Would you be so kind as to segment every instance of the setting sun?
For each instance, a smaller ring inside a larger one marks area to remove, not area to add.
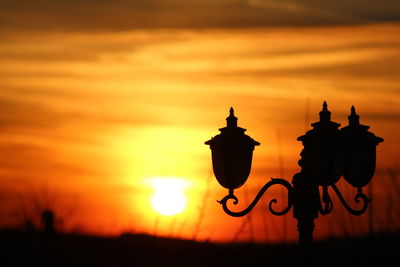
[[[186,204],[186,197],[183,191],[185,185],[185,181],[181,179],[175,178],[154,178],[151,183],[154,189],[154,193],[151,198],[151,204],[155,211],[162,215],[167,216],[175,215],[180,213],[185,210]]]
[[[318,120],[323,101],[327,101],[332,120],[346,127],[352,104],[356,108],[361,124],[370,126],[371,131],[385,140],[377,150],[376,174],[372,184],[363,192],[371,194],[371,212],[360,217],[354,217],[338,207],[334,216],[319,216],[315,240],[400,231],[400,209],[391,209],[400,199],[400,144],[400,4],[394,5],[393,0],[371,1],[317,1],[227,0],[183,1],[138,1],[58,1],[39,0],[35,1],[0,1],[0,229],[11,228],[39,231],[43,225],[41,213],[49,210],[54,213],[55,230],[61,232],[108,236],[135,233],[162,237],[214,242],[289,243],[298,240],[296,222],[290,214],[277,217],[267,211],[271,198],[278,201],[276,209],[284,208],[286,192],[276,187],[270,189],[248,217],[230,218],[217,201],[228,193],[214,177],[211,148],[203,143],[218,133],[218,129],[225,126],[230,107],[234,107],[239,127],[262,144],[253,151],[251,168],[246,184],[235,192],[240,200],[237,206],[229,201],[229,206],[239,212],[249,205],[270,177],[280,177],[290,182],[298,171],[303,145],[296,139],[308,132]],[[347,201],[353,201],[353,190],[342,178],[338,185]]]

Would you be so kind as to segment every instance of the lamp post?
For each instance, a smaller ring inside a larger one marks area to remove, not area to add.
[[[233,199],[233,204],[237,204],[239,200],[234,194],[234,190],[243,185],[246,181],[250,172],[254,147],[261,144],[244,133],[246,129],[238,127],[233,108],[230,109],[230,114],[227,118],[227,126],[220,129],[220,134],[205,142],[211,148],[213,171],[220,185],[228,189],[228,194],[218,202],[222,205],[223,210],[230,216],[239,217],[244,216],[252,210],[266,191],[273,185],[281,185],[287,189],[287,205],[284,209],[277,211],[272,207],[278,200],[272,199],[269,204],[269,211],[275,215],[283,215],[290,211],[293,205],[293,215],[297,222],[297,226],[299,234],[299,244],[301,248],[307,251],[311,249],[313,241],[314,220],[320,215],[327,215],[333,210],[333,204],[328,191],[330,186],[348,212],[354,215],[361,215],[368,209],[369,198],[363,193],[362,188],[367,185],[374,175],[376,162],[376,146],[384,140],[368,131],[369,127],[359,123],[359,117],[356,113],[354,106],[351,107],[351,113],[348,118],[349,125],[339,130],[340,124],[331,121],[331,115],[326,102],[324,102],[319,121],[311,124],[313,128],[304,135],[296,139],[302,142],[304,148],[300,154],[301,158],[298,163],[301,168],[300,172],[294,175],[292,183],[280,178],[272,178],[262,187],[248,207],[240,211],[234,211],[229,208],[227,202]],[[345,200],[335,184],[343,176],[348,183],[357,188],[354,201],[358,204],[362,199],[362,205],[360,209],[353,209]],[[319,189],[322,188],[322,197]]]

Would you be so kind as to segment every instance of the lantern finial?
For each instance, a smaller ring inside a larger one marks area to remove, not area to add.
[[[323,104],[323,111],[327,111],[327,108],[328,106],[326,101],[324,101]]]
[[[323,122],[330,122],[331,120],[331,112],[328,110],[328,106],[326,101],[323,102],[322,111],[319,113],[320,117],[320,121]]]
[[[234,116],[234,110],[232,106],[229,111],[229,116],[226,118],[227,122],[227,127],[237,127],[237,119],[238,121],[237,117]]]
[[[360,116],[356,114],[356,111],[354,105],[352,105],[351,108],[351,113],[348,117],[349,125],[358,125],[360,124],[359,121]]]

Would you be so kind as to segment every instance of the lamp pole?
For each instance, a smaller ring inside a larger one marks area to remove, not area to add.
[[[368,209],[369,198],[363,193],[362,188],[367,185],[374,175],[376,162],[376,146],[384,140],[368,131],[369,127],[361,124],[355,110],[354,106],[351,107],[351,113],[348,118],[350,125],[339,129],[340,124],[331,121],[331,114],[325,101],[319,114],[320,120],[311,124],[313,128],[304,135],[296,139],[302,142],[304,148],[300,154],[301,158],[298,163],[301,168],[300,172],[295,174],[291,183],[284,179],[278,178],[272,178],[262,187],[248,207],[240,211],[231,210],[228,206],[228,201],[232,200],[235,205],[239,200],[234,194],[234,190],[243,185],[250,174],[253,150],[261,144],[245,134],[246,129],[238,127],[233,108],[230,109],[226,127],[218,129],[222,132],[204,143],[211,148],[213,170],[218,182],[224,187],[228,189],[228,194],[218,202],[222,205],[224,212],[233,217],[242,217],[250,212],[269,188],[275,185],[283,186],[287,191],[287,206],[278,212],[273,206],[278,200],[272,199],[269,204],[269,211],[275,215],[283,215],[289,212],[293,205],[293,215],[297,222],[300,249],[309,252],[313,244],[314,221],[318,218],[319,214],[324,215],[330,214],[334,206],[328,191],[331,187],[348,212],[354,215],[361,215]],[[343,176],[348,183],[357,188],[354,201],[358,204],[362,199],[362,207],[354,210],[345,200],[335,184]]]

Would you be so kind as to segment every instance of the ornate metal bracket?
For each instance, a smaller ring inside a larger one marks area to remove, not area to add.
[[[361,188],[359,188],[355,197],[354,200],[357,204],[361,201],[359,200],[362,199],[362,207],[359,209],[354,209],[350,207],[347,203],[339,190],[336,186],[337,185],[332,185],[332,187],[345,208],[346,208],[347,211],[353,215],[358,215],[356,216],[363,214],[367,210],[370,199],[362,192]]]
[[[282,185],[287,189],[288,193],[288,198],[287,207],[281,211],[275,211],[272,205],[278,202],[276,199],[272,199],[269,203],[269,209],[272,214],[277,215],[283,215],[290,211],[293,204],[292,197],[293,192],[293,188],[291,184],[287,181],[283,179],[277,178],[271,178],[271,181],[267,182],[261,189],[252,202],[248,207],[241,211],[236,212],[229,209],[227,205],[227,201],[232,199],[235,206],[239,202],[238,198],[231,192],[226,196],[218,202],[222,205],[224,211],[229,215],[235,217],[240,217],[244,216],[250,212],[258,202],[263,195],[271,186],[276,185]]]
[[[323,190],[322,201],[324,204],[323,206],[321,202],[320,203],[319,207],[319,211],[322,215],[326,215],[332,212],[333,208],[333,203],[329,195],[328,191],[328,187],[323,187]]]
[[[351,208],[344,198],[343,196],[335,184],[333,184],[332,187],[337,195],[339,199],[348,212],[352,214],[353,215],[359,215],[363,214],[367,210],[370,199],[362,192],[361,188],[359,188],[354,200],[357,204],[360,203],[360,198],[362,201],[362,207],[359,209],[355,209]],[[319,210],[319,211],[322,215],[326,215],[330,213],[333,209],[333,203],[327,191],[328,187],[323,187],[323,190],[322,201],[324,204],[320,203]]]

